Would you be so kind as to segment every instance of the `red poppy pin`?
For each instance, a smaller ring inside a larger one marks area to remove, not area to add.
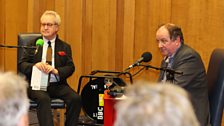
[[[59,51],[58,54],[60,56],[65,56],[67,54],[63,51]]]

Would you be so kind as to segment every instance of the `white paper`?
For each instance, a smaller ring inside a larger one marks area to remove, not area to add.
[[[35,66],[34,65],[32,71],[31,84],[32,90],[42,90],[46,91],[48,84],[48,80],[49,74],[47,74],[41,71]]]

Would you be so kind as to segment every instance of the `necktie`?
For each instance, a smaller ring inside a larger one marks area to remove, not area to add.
[[[48,46],[47,51],[46,62],[51,65],[52,63],[52,52],[51,43],[52,42],[48,41]]]
[[[163,78],[162,82],[166,82],[167,81],[172,82],[174,76],[173,75],[173,74],[167,71],[164,71]],[[173,61],[173,57],[168,57],[165,61],[165,68],[167,69],[171,69]]]
[[[173,57],[169,57],[168,60],[167,68],[171,69],[173,61]]]
[[[51,43],[52,42],[48,41],[48,46],[46,56],[46,63],[50,64],[51,66],[52,62],[51,64],[52,58],[52,52]],[[49,85],[50,79],[50,75],[52,74],[49,74],[48,79],[48,84],[46,85],[41,85],[40,89],[44,91],[47,91],[47,86]]]
[[[174,74],[169,72],[169,71],[164,72],[167,74],[165,74],[166,78],[166,81],[168,81],[172,83],[174,79]],[[173,57],[169,57],[168,60],[167,69],[172,69]]]

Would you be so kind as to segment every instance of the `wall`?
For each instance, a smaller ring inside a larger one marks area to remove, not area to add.
[[[57,11],[62,16],[62,24],[60,28],[59,36],[64,40],[71,44],[73,52],[73,57],[76,67],[76,71],[69,80],[72,87],[76,90],[79,76],[88,74],[93,70],[103,70],[122,71],[140,57],[143,52],[148,51],[153,54],[153,58],[150,64],[158,67],[162,58],[157,47],[155,39],[155,33],[158,26],[163,23],[170,22],[175,23],[182,27],[185,38],[185,43],[196,49],[200,53],[207,69],[211,52],[215,47],[224,48],[224,15],[224,1],[216,0],[168,0],[45,0],[0,0],[0,43],[8,45],[17,45],[17,33],[26,32],[38,32],[40,24],[39,19],[41,15],[45,10],[50,9]],[[16,72],[16,49],[6,49],[0,48],[0,68],[5,71],[11,70]],[[142,78],[148,80],[155,81],[158,76],[158,71],[150,69],[142,72],[133,78],[136,80]],[[131,69],[132,74],[137,72],[140,68]]]

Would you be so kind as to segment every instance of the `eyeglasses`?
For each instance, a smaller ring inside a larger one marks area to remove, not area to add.
[[[54,23],[41,23],[41,27],[46,27],[44,26],[51,27],[54,25],[58,25],[56,23],[52,24]]]

